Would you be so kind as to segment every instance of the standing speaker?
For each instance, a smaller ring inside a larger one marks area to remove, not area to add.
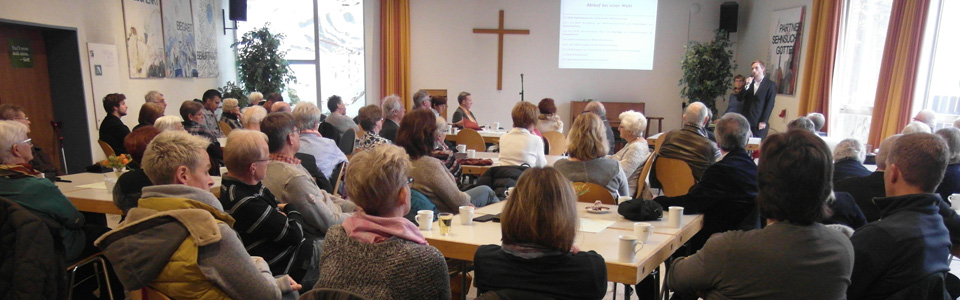
[[[721,4],[720,13],[720,21],[719,28],[729,33],[737,32],[738,18],[738,4],[735,2],[726,2]]]
[[[247,0],[229,0],[229,19],[235,21],[247,21]]]

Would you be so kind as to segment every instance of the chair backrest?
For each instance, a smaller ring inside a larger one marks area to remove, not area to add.
[[[478,152],[482,152],[486,150],[486,147],[483,138],[475,129],[465,128],[457,134],[457,144],[464,144],[468,150],[474,150]]]
[[[634,198],[641,198],[642,191],[647,188],[647,178],[650,173],[651,167],[652,169],[653,162],[656,156],[656,153],[650,153],[644,164],[638,179],[637,186],[636,184],[637,189]]]
[[[232,127],[230,127],[228,123],[224,121],[218,121],[218,122],[220,129],[224,136],[228,136],[231,131],[232,131]]]
[[[547,141],[549,145],[549,150],[548,155],[561,155],[566,152],[567,146],[567,141],[564,135],[557,131],[543,132],[542,135]]]
[[[654,162],[656,164],[657,178],[662,186],[663,194],[669,197],[673,197],[687,194],[695,182],[691,169],[685,161],[677,159],[662,157],[657,157]]]
[[[617,204],[617,201],[606,187],[594,183],[586,182],[571,182],[578,196],[578,202],[594,203],[595,201],[599,200],[604,204],[609,204],[613,205]]]
[[[321,122],[319,126],[318,131],[323,137],[331,139],[335,141],[338,145],[340,141],[341,134],[336,127],[331,124],[327,122]]]
[[[165,295],[160,292],[149,287],[145,287],[137,290],[130,291],[129,295],[130,299],[135,300],[170,300],[172,299]]]
[[[346,171],[348,162],[342,162],[334,169],[339,171],[340,172],[336,172],[336,178],[333,189],[333,193],[336,195],[339,195],[341,191],[340,190]]]
[[[313,289],[306,293],[301,296],[298,300],[365,300],[369,299],[349,291],[335,289],[323,288],[318,289]]]
[[[115,152],[109,144],[102,140],[97,141],[100,146],[106,157],[108,157],[116,155]]]
[[[349,155],[353,154],[355,146],[356,136],[356,132],[352,129],[347,129],[342,135],[338,144],[339,148],[345,155]]]

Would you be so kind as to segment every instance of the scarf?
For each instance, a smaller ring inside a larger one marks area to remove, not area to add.
[[[369,215],[359,209],[354,215],[344,220],[342,225],[347,235],[361,242],[374,244],[382,242],[394,236],[423,245],[427,244],[426,240],[419,231],[418,227],[408,220],[402,217],[382,217]]]
[[[28,177],[32,177],[43,178],[43,174],[39,171],[35,170],[28,164],[19,164],[15,165],[0,165],[0,176],[9,178],[14,179]]]

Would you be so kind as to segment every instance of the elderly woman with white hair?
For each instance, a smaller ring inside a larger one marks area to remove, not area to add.
[[[928,133],[932,133],[932,129],[929,125],[919,121],[912,121],[903,128],[901,134],[908,134],[918,132]]]
[[[945,171],[943,179],[937,188],[936,193],[940,194],[943,200],[950,202],[948,198],[951,194],[960,193],[960,129],[952,127],[948,127],[937,130],[936,134],[946,141],[949,151],[949,157],[948,164]]]
[[[643,114],[639,112],[628,110],[619,115],[621,122],[619,128],[620,137],[627,141],[626,145],[619,151],[608,157],[618,161],[624,174],[628,174],[627,181],[631,197],[637,194],[637,187],[642,169],[650,153],[648,144],[644,137],[644,135],[647,125],[647,120]]]
[[[155,121],[154,126],[155,127],[162,132],[164,131],[171,130],[179,131],[180,130],[185,130],[183,126],[183,121],[182,117],[174,115],[164,116],[159,118]]]
[[[849,138],[841,141],[834,150],[834,166],[833,181],[835,185],[840,180],[850,177],[862,177],[870,175],[871,172],[863,166],[866,154],[862,143],[858,139]]]
[[[243,129],[259,131],[260,129],[260,123],[266,116],[268,114],[266,109],[262,106],[255,105],[243,109],[241,122],[242,122]]]
[[[228,124],[231,129],[237,129],[243,127],[240,120],[241,116],[238,100],[234,98],[227,98],[223,99],[222,114],[220,121]]]

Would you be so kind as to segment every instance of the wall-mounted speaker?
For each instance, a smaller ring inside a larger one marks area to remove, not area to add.
[[[720,13],[720,21],[719,28],[729,33],[733,32],[737,32],[738,22],[738,4],[735,2],[725,2],[721,4]]]
[[[229,0],[229,19],[235,21],[247,21],[247,0]]]

